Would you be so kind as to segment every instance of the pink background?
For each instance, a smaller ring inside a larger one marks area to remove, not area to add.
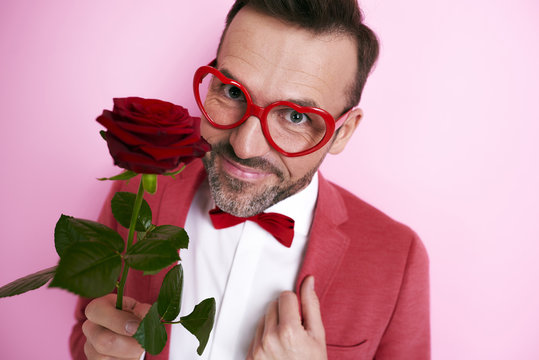
[[[534,0],[492,1],[437,0],[385,1],[363,0],[367,21],[382,38],[382,54],[376,70],[368,82],[362,103],[366,116],[345,153],[328,158],[323,167],[326,175],[417,231],[428,248],[431,261],[433,358],[438,359],[539,359],[539,224],[538,113],[539,75],[539,4]],[[82,2],[65,0],[33,1],[3,0],[0,4],[0,117],[2,125],[0,148],[2,162],[0,190],[0,284],[57,263],[53,242],[53,227],[61,213],[94,220],[109,186],[94,178],[116,174],[94,118],[105,108],[111,108],[111,98],[133,95],[171,100],[196,112],[190,88],[191,77],[196,67],[212,59],[230,0],[194,1],[95,0]],[[0,359],[68,359],[67,340],[72,322],[74,296],[59,290],[41,289],[23,296],[0,300]]]

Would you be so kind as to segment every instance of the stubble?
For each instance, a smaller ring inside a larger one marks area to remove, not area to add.
[[[231,145],[227,142],[212,145],[212,151],[202,159],[207,172],[211,194],[217,206],[223,211],[239,217],[249,217],[262,212],[271,206],[296,193],[308,185],[318,168],[317,165],[296,182],[286,181],[282,171],[263,158],[256,158],[242,159],[236,156]],[[274,174],[278,181],[273,185],[262,185],[240,180],[220,171],[216,163],[216,159],[218,155],[242,165]]]

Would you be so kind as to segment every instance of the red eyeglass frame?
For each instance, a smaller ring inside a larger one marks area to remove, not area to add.
[[[265,107],[261,107],[253,103],[250,95],[246,88],[240,83],[227,77],[212,65],[216,63],[215,59],[208,65],[202,66],[196,70],[193,80],[193,90],[197,104],[202,113],[212,126],[219,129],[231,129],[239,126],[245,122],[250,116],[254,116],[258,118],[261,124],[263,134],[265,138],[273,148],[282,154],[289,157],[296,157],[306,155],[318,150],[324,146],[332,137],[336,128],[340,127],[344,122],[349,114],[354,108],[348,110],[335,121],[332,115],[326,111],[322,109],[314,107],[304,107],[288,101],[281,101],[275,102]],[[322,117],[326,124],[326,132],[322,139],[312,148],[298,152],[291,153],[284,150],[275,143],[270,135],[267,123],[267,115],[275,106],[287,106],[301,113],[311,113],[316,114]],[[215,123],[207,113],[203,105],[199,90],[199,84],[202,83],[203,78],[211,73],[225,84],[236,86],[242,91],[245,96],[247,107],[245,114],[240,120],[235,123],[228,125],[222,125]]]

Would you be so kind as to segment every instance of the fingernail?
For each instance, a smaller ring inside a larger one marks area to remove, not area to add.
[[[128,320],[125,326],[125,330],[127,334],[131,335],[135,334],[138,328],[139,324],[139,322],[131,320],[129,322]]]

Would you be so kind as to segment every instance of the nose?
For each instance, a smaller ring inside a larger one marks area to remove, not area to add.
[[[245,159],[257,157],[262,157],[272,149],[263,134],[260,120],[254,116],[250,116],[243,124],[233,129],[231,134],[229,140],[236,154],[240,158]]]

